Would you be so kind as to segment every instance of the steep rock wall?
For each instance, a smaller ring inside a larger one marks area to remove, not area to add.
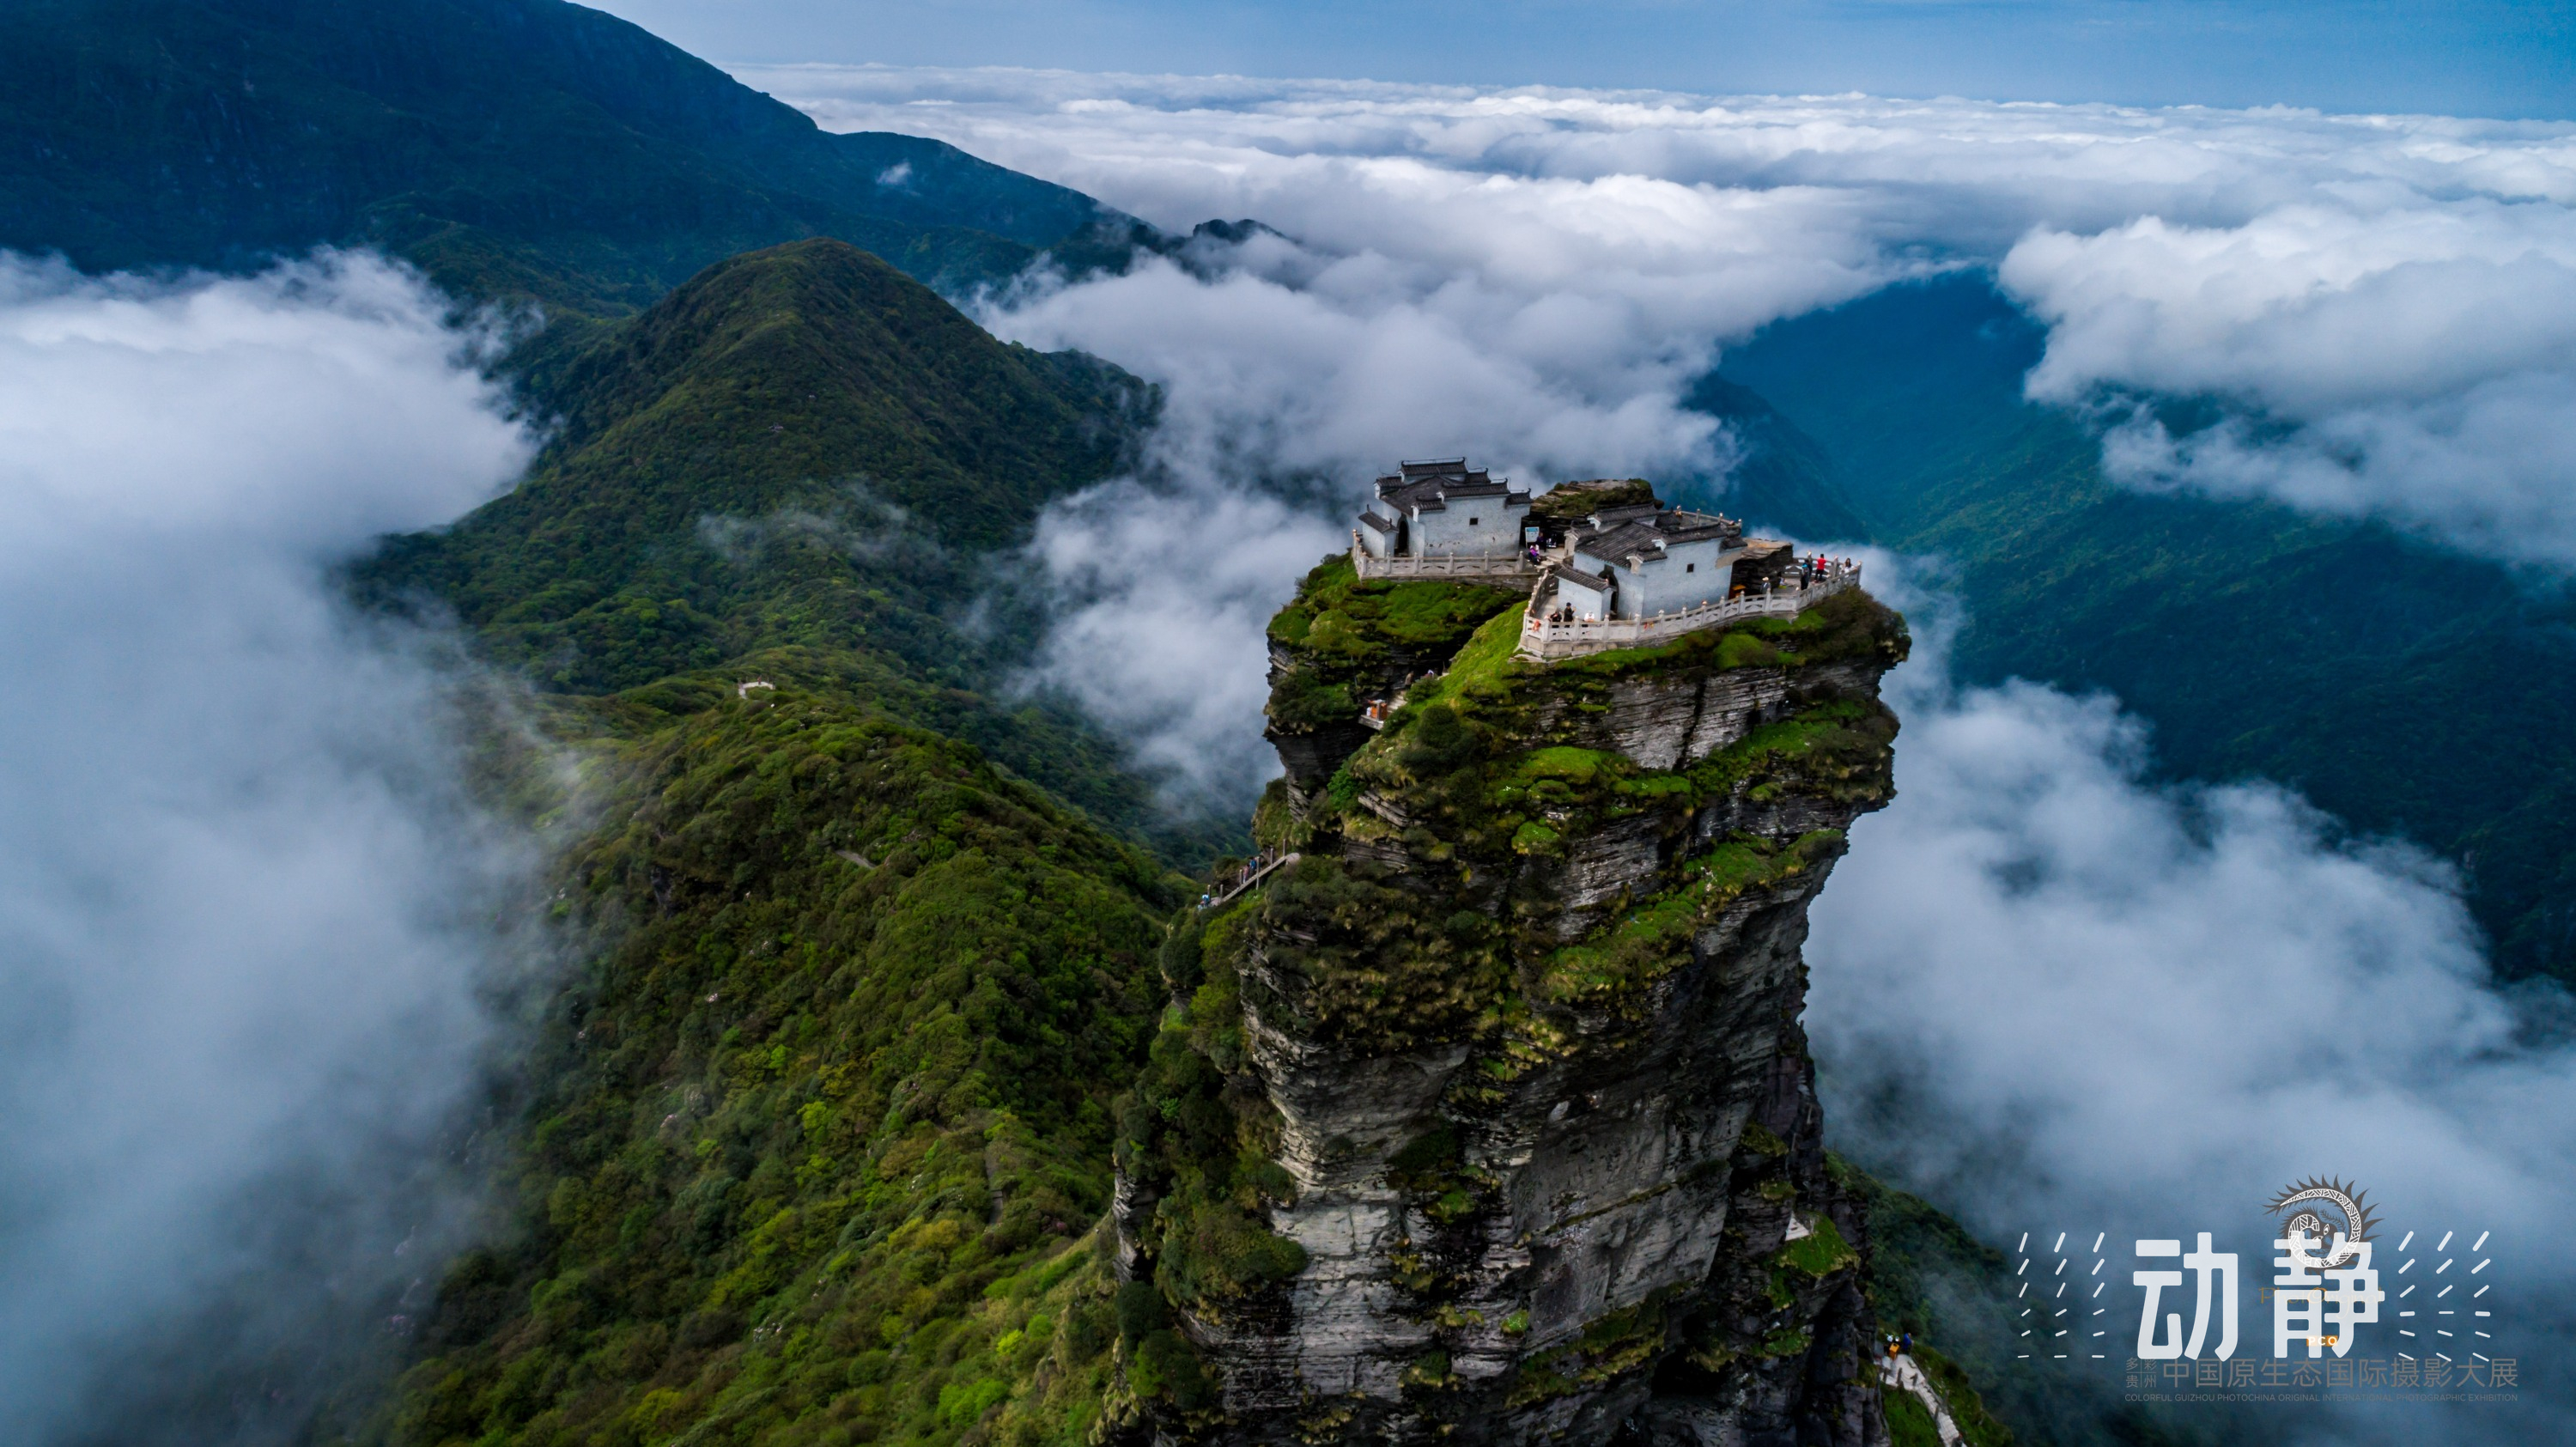
[[[1120,1253],[1135,1309],[1126,1421],[1174,1442],[1879,1443],[1886,1435],[1866,1358],[1873,1327],[1859,1289],[1862,1214],[1827,1171],[1803,1030],[1805,910],[1839,856],[1849,821],[1889,798],[1893,719],[1877,700],[1877,679],[1905,650],[1902,621],[1856,592],[1801,615],[1639,650],[1546,664],[1515,658],[1518,610],[1497,616],[1326,779],[1312,763],[1276,786],[1259,819],[1266,844],[1300,851],[1301,862],[1216,919],[1187,919],[1165,964],[1177,998],[1152,1070],[1121,1115]]]

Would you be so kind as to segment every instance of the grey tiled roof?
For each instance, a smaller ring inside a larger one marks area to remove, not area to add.
[[[1486,470],[1468,470],[1448,464],[1406,464],[1402,473],[1377,479],[1377,497],[1397,509],[1424,512],[1444,510],[1447,503],[1488,498],[1503,498],[1507,506],[1528,506],[1529,495],[1492,481]],[[1435,473],[1416,473],[1434,465],[1448,470]]]
[[[1588,536],[1576,545],[1575,552],[1605,561],[1620,561],[1632,555],[1651,555],[1658,551],[1660,535],[1652,526],[1639,522],[1627,522],[1613,525],[1605,530]]]
[[[1558,570],[1556,577],[1559,584],[1572,583],[1593,592],[1607,592],[1609,581],[1604,577],[1588,573],[1580,569],[1569,569]]]
[[[1606,562],[1622,562],[1631,557],[1654,559],[1671,545],[1707,541],[1730,542],[1740,535],[1739,525],[1721,516],[1676,509],[1667,511],[1641,507],[1602,510],[1594,519],[1604,527],[1576,536],[1574,552]]]

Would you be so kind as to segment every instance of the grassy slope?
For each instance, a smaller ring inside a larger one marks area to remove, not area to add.
[[[2576,613],[2563,592],[2529,593],[2502,571],[2370,525],[2312,518],[2273,505],[2134,493],[2101,478],[2094,440],[2069,417],[2019,401],[2019,375],[2037,355],[2035,330],[1977,279],[1905,288],[1777,328],[1729,358],[1726,369],[1819,438],[1880,542],[1955,558],[1974,614],[1959,659],[1972,677],[2030,676],[2075,689],[2107,688],[2154,721],[2160,759],[2182,776],[2280,778],[2360,830],[2401,832],[2467,865],[2474,905],[2509,973],[2576,977],[2576,847],[2559,823],[2576,809]]]
[[[62,251],[86,270],[167,265],[237,266],[323,242],[380,244],[416,260],[453,291],[476,297],[527,295],[590,313],[634,310],[711,262],[739,251],[821,233],[852,240],[953,291],[1015,274],[1040,248],[1129,220],[1074,192],[973,159],[941,143],[893,135],[827,136],[803,116],[623,21],[561,0],[21,0],[0,14],[0,246]]]

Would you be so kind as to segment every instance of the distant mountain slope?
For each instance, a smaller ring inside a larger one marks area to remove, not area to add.
[[[1153,411],[1152,389],[1115,368],[1075,353],[1046,354],[997,341],[925,287],[845,242],[812,239],[730,259],[706,270],[639,316],[582,329],[536,383],[564,420],[524,484],[447,529],[397,538],[353,572],[360,595],[384,604],[425,597],[453,610],[497,660],[523,667],[545,689],[584,696],[631,691],[651,722],[713,702],[717,668],[866,697],[906,720],[967,738],[1104,817],[1135,825],[1153,813],[1143,783],[1119,769],[1114,752],[1069,715],[993,701],[990,691],[1032,635],[1036,618],[1015,608],[1009,561],[1046,501],[1106,476]]]
[[[1780,324],[1725,359],[1724,373],[1761,393],[1820,441],[1879,541],[1958,560],[1973,616],[1959,658],[1972,677],[2030,676],[2074,689],[2107,688],[2154,721],[2160,760],[2185,777],[2275,777],[2362,830],[2401,832],[2465,864],[2478,916],[2496,938],[2503,969],[2576,978],[2576,847],[2563,822],[2576,814],[2576,606],[2564,590],[2531,591],[2502,570],[2368,524],[2322,519],[2266,504],[2138,494],[2101,477],[2096,439],[2064,413],[2023,403],[2018,380],[2039,354],[2039,330],[1979,277],[1893,289],[1833,311]]]
[[[1806,542],[1867,540],[1867,526],[1836,480],[1831,456],[1759,394],[1714,372],[1702,377],[1683,398],[1683,405],[1726,422],[1742,450],[1723,494],[1704,495],[1687,483],[1673,489],[1678,502],[1722,507],[1758,526]]]
[[[831,234],[876,251],[917,277],[954,289],[1015,274],[1044,246],[1093,247],[1141,225],[1076,192],[980,161],[940,142],[885,133],[840,136],[623,20],[557,0],[16,0],[0,11],[0,247],[61,252],[86,270],[174,265],[233,267],[325,242],[378,244],[420,263],[443,284],[468,296],[529,295],[592,312],[633,310],[722,256],[807,236]]]

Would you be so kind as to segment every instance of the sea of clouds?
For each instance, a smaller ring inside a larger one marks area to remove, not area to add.
[[[530,450],[439,300],[407,274],[361,257],[323,257],[246,279],[102,280],[0,254],[0,1001],[0,1417],[11,1440],[211,1441],[236,1428],[291,1428],[410,1298],[424,1300],[466,1192],[440,1147],[496,1029],[488,1002],[512,958],[493,912],[526,872],[527,853],[473,807],[463,786],[453,678],[431,637],[362,625],[340,601],[329,571],[385,532],[447,521],[514,480]]]
[[[1947,267],[1985,267],[2049,332],[2029,393],[2100,417],[2107,471],[2130,486],[2273,497],[2307,509],[2381,518],[2479,555],[2564,573],[2576,558],[2576,125],[2428,117],[1832,98],[1754,98],[1019,71],[800,66],[738,72],[833,127],[924,133],[1087,192],[1175,231],[1209,218],[1255,218],[1281,231],[1194,267],[1154,261],[1123,278],[993,299],[986,320],[1015,340],[1098,351],[1165,385],[1174,405],[1153,476],[1176,505],[1066,508],[1051,520],[1047,556],[1070,564],[1077,597],[1123,615],[1139,664],[1077,624],[1052,676],[1126,723],[1195,782],[1241,783],[1220,727],[1260,697],[1253,669],[1195,675],[1184,690],[1152,660],[1211,620],[1231,643],[1254,639],[1278,580],[1337,542],[1357,483],[1396,457],[1471,453],[1522,479],[1723,471],[1731,440],[1677,399],[1723,348],[1769,323]],[[1256,580],[1237,548],[1211,587],[1176,587],[1164,569],[1129,586],[1185,603],[1170,636],[1140,626],[1158,605],[1096,575],[1109,552],[1187,550],[1206,513],[1244,507],[1240,478],[1330,478],[1331,507],[1301,506]],[[2178,437],[2142,402],[2178,396],[2214,404],[2218,423]]]
[[[1981,267],[2048,331],[2028,395],[2093,418],[2114,480],[2377,518],[2474,554],[2557,576],[2576,556],[2576,126],[2427,117],[1829,98],[1756,98],[985,70],[772,66],[738,73],[836,128],[930,133],[1180,231],[1205,218],[1255,218],[1285,233],[1092,282],[987,297],[982,314],[1005,337],[1101,353],[1165,386],[1170,419],[1143,469],[1051,512],[1036,546],[1070,608],[1042,673],[1128,732],[1187,789],[1233,797],[1270,768],[1258,740],[1263,622],[1305,567],[1341,545],[1365,481],[1396,458],[1468,453],[1522,479],[1723,471],[1733,439],[1678,401],[1689,381],[1759,326],[1936,271]],[[2117,703],[2032,685],[1960,689],[1944,663],[1958,608],[1917,561],[1877,557],[1872,576],[1917,619],[1922,650],[1890,683],[1903,718],[1896,804],[1866,821],[1814,915],[1812,1025],[1840,1140],[1996,1236],[2085,1226],[2163,1235],[2262,1223],[2258,1196],[2312,1172],[2362,1175],[2409,1224],[2492,1232],[2511,1257],[2526,1351],[2565,1343],[2576,1277],[2543,1243],[2576,1205],[2576,1069],[2561,995],[2498,990],[2449,870],[2398,841],[2356,841],[2288,792],[2256,782],[2197,789],[2152,783],[2150,730]],[[2420,1418],[2283,1425],[2332,1440],[2427,1441]],[[2445,1440],[2506,1439],[2535,1419],[2489,1410],[2440,1426]],[[2148,404],[2177,398],[2220,420],[2177,436]],[[2564,1401],[2566,1374],[2543,1368],[2531,1400]]]

